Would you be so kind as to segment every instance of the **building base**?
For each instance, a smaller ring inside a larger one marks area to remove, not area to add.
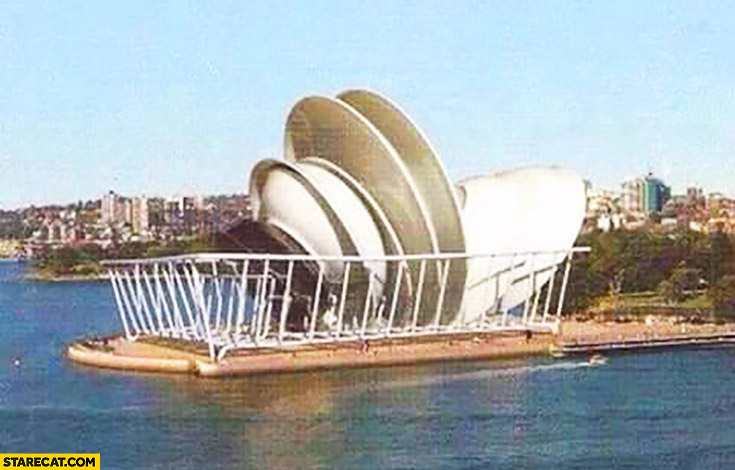
[[[80,364],[105,368],[145,372],[192,374],[204,377],[220,377],[303,371],[322,369],[407,365],[432,362],[475,360],[549,354],[555,336],[549,333],[531,333],[522,332],[486,332],[474,334],[450,335],[405,339],[360,340],[316,345],[304,345],[287,349],[281,348],[242,350],[229,355],[221,361],[211,361],[204,346],[182,341],[168,341],[157,338],[140,338],[134,342],[121,337],[99,340],[77,341],[68,347],[66,353],[71,360]]]

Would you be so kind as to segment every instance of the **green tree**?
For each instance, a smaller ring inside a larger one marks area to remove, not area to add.
[[[735,275],[727,275],[722,278],[710,288],[709,293],[712,303],[712,313],[715,318],[731,318],[735,317]]]
[[[67,246],[63,246],[55,249],[51,249],[43,253],[39,261],[39,266],[49,270],[56,274],[67,274],[71,273],[74,266],[79,261],[79,253],[71,247]]]
[[[725,246],[723,241],[713,243],[709,236],[695,232],[683,230],[672,235],[654,234],[643,231],[635,232],[590,233],[580,236],[576,243],[577,246],[588,246],[592,249],[588,256],[576,257],[570,277],[567,305],[583,308],[593,299],[608,295],[664,289],[669,289],[672,301],[682,300],[687,291],[698,288],[702,273],[711,272],[711,246]],[[664,279],[674,284],[660,286]]]
[[[724,276],[735,274],[735,247],[732,240],[727,234],[720,232],[715,232],[710,235],[710,284],[714,285],[720,281]]]
[[[683,299],[683,295],[681,291],[680,291],[674,283],[669,280],[663,280],[659,285],[657,291],[658,294],[665,303],[669,304],[673,304]]]
[[[673,272],[669,278],[669,280],[673,285],[682,298],[687,292],[698,288],[701,277],[701,273],[699,269],[687,267],[686,262],[682,261]]]

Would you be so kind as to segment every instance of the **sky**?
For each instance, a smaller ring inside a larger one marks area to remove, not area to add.
[[[81,1],[0,1],[0,209],[94,199],[111,190],[124,195],[168,196],[195,192],[209,194],[244,192],[253,163],[264,158],[282,158],[283,125],[291,107],[299,98],[312,94],[333,95],[344,89],[367,87],[390,97],[414,118],[438,151],[452,180],[528,165],[558,165],[574,170],[598,187],[616,187],[623,179],[652,171],[682,193],[689,184],[735,196],[735,4],[728,2],[666,1],[456,1],[293,2]]]

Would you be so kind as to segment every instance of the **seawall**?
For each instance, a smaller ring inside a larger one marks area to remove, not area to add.
[[[208,377],[219,377],[341,368],[406,365],[431,362],[476,360],[520,356],[548,354],[554,339],[551,334],[534,334],[529,340],[525,333],[504,333],[481,333],[469,335],[428,337],[410,340],[389,339],[364,341],[360,340],[326,345],[300,346],[287,349],[263,349],[256,351],[242,351],[229,355],[219,362],[210,360],[204,349],[189,348],[185,350],[172,346],[164,346],[147,343],[145,339],[132,342],[119,337],[98,342],[93,341],[75,342],[67,348],[66,355],[76,363],[105,368],[146,372],[185,373]]]

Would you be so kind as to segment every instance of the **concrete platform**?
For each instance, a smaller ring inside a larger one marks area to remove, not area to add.
[[[218,362],[210,360],[205,348],[191,343],[175,342],[163,345],[158,338],[141,338],[136,341],[129,341],[121,337],[98,340],[77,341],[67,348],[66,355],[76,363],[105,368],[145,372],[157,372],[199,375],[205,377],[220,377],[339,368],[407,365],[431,362],[476,360],[520,356],[549,354],[554,339],[552,334],[535,334],[529,339],[524,332],[485,333],[401,339],[361,340],[320,345],[303,346],[287,349],[265,349],[241,351],[231,355]]]

